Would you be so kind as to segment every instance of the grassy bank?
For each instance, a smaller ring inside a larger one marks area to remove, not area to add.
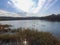
[[[15,40],[15,41],[18,41],[20,45],[22,41],[22,42],[25,40],[28,42],[28,45],[60,45],[60,40],[56,38],[51,33],[48,32],[41,32],[33,29],[22,29],[21,27],[20,29],[15,29],[15,30],[12,30],[10,31],[11,33],[7,33],[7,34],[0,34],[0,40]],[[12,34],[11,34],[12,33]],[[17,44],[18,45],[18,44]],[[22,45],[23,45],[23,44]]]

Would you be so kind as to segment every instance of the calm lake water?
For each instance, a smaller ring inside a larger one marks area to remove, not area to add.
[[[31,28],[38,29],[40,31],[50,32],[54,34],[52,35],[54,35],[59,38],[60,38],[60,22],[53,22],[40,20],[14,20],[10,21],[0,21],[0,24],[9,24],[14,26],[11,28],[20,28],[20,27],[24,28],[28,28],[33,29]]]

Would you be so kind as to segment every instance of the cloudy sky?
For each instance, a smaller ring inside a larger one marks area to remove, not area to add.
[[[41,16],[42,15],[43,16],[51,14],[54,14],[52,13],[56,14],[60,13],[60,0],[0,0],[0,8],[1,10],[5,10],[10,12],[21,13],[23,14],[23,16]],[[26,13],[26,15],[25,15],[22,13]]]

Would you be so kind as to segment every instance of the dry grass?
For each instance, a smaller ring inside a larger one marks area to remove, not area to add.
[[[13,39],[21,41],[22,39],[22,42],[25,38],[29,43],[29,45],[60,45],[60,41],[51,34],[52,33],[46,32],[42,32],[32,29],[23,29],[19,28],[21,29],[17,29],[10,32],[15,32],[15,34],[0,34],[0,39]]]

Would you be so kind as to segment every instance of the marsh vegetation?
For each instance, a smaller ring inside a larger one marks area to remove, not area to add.
[[[25,29],[24,28],[19,28],[19,29],[11,29],[9,28],[11,25],[2,25],[0,24],[0,31],[1,33],[0,33],[0,45],[7,45],[8,44],[8,45],[25,45],[23,43],[26,40],[27,41],[27,44],[26,45],[60,45],[60,40],[56,38],[55,36],[53,36],[50,32],[42,32],[34,29],[29,29],[29,28]],[[5,28],[3,28],[4,26],[8,28],[5,30]],[[2,33],[2,31],[5,32],[5,33]],[[1,29],[1,27],[4,29]],[[5,31],[7,31],[6,33]],[[10,32],[8,33],[8,32]],[[1,30],[2,30],[2,31]]]

